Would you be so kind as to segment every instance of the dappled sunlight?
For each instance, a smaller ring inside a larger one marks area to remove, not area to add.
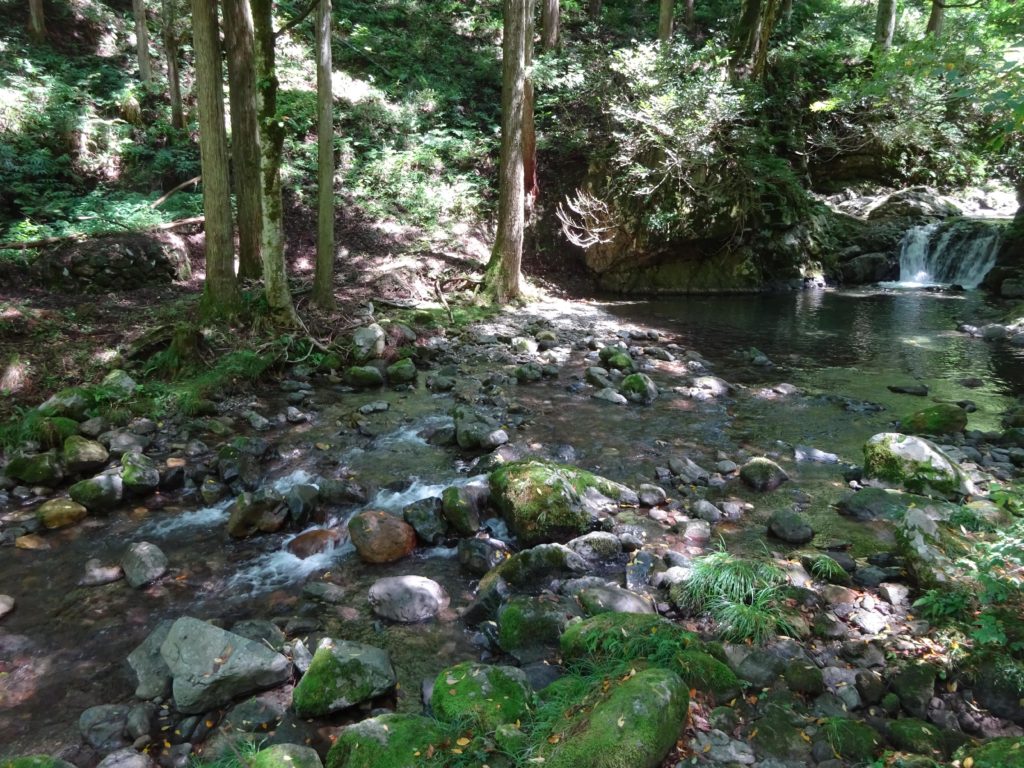
[[[29,368],[28,364],[15,358],[4,366],[0,372],[0,394],[11,394],[19,392],[29,384]]]

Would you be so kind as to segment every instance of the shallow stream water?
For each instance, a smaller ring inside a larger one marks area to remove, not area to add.
[[[672,392],[686,374],[680,362],[654,362],[648,371],[664,393],[652,406],[616,407],[590,397],[592,390],[580,384],[585,352],[564,349],[560,378],[505,390],[525,415],[509,422],[512,439],[626,483],[650,482],[669,456],[684,454],[707,466],[719,456],[774,455],[795,480],[769,497],[754,498],[733,481],[712,497],[751,501],[755,508],[739,524],[716,529],[733,547],[763,547],[763,521],[773,508],[799,503],[814,520],[818,544],[836,540],[853,542],[854,554],[865,555],[862,526],[837,517],[831,505],[846,490],[840,465],[796,462],[792,450],[799,444],[834,453],[845,463],[858,463],[863,441],[934,399],[975,402],[969,429],[996,429],[1001,413],[1024,388],[1024,351],[957,333],[957,322],[1001,311],[977,294],[867,290],[815,291],[769,296],[710,297],[537,308],[528,311],[565,332],[611,339],[616,330],[651,330],[710,361],[713,373],[742,386],[734,397],[697,403]],[[232,542],[225,533],[226,504],[182,506],[170,498],[165,506],[149,503],[46,535],[50,551],[1,550],[0,591],[15,596],[19,607],[0,624],[0,756],[56,749],[79,740],[74,723],[86,707],[130,700],[135,683],[124,658],[162,620],[188,614],[229,624],[238,619],[319,620],[325,631],[389,648],[400,677],[399,708],[417,709],[420,679],[479,652],[456,613],[471,600],[473,581],[460,571],[452,550],[427,549],[391,566],[364,566],[347,545],[303,562],[282,549],[294,532]],[[303,408],[315,414],[312,423],[267,433],[276,453],[264,470],[282,488],[316,474],[333,477],[342,468],[377,491],[367,506],[395,510],[475,474],[465,455],[429,444],[426,435],[449,422],[453,398],[421,390],[347,394],[325,384]],[[377,578],[408,572],[440,581],[452,597],[450,610],[432,623],[407,627],[383,624],[372,617],[364,595]],[[145,590],[131,590],[123,581],[100,587],[77,587],[87,558],[116,563],[129,542],[142,540],[158,544],[171,560],[171,574]],[[352,598],[342,605],[326,607],[301,599],[302,585],[320,578],[342,586]],[[463,359],[463,372],[483,378],[494,368],[483,345]],[[351,429],[352,415],[362,404],[385,400],[391,409],[366,417],[363,431]],[[886,386],[917,383],[930,387],[929,398],[892,394]],[[774,364],[755,366],[737,353],[754,346]],[[280,392],[257,397],[265,412],[283,409]],[[331,518],[343,523],[363,505],[330,508]],[[771,388],[786,381],[803,393],[783,396]],[[968,377],[982,380],[978,387],[965,386]]]

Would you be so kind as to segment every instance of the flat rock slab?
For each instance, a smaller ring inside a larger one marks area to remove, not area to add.
[[[173,678],[172,688],[175,703],[179,711],[188,714],[198,714],[226,704],[236,697],[283,683],[290,677],[291,664],[285,657],[258,643],[191,617],[183,617],[175,621],[161,647],[161,655]]]

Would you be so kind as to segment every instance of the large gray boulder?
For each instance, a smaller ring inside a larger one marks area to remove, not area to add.
[[[171,673],[161,654],[161,647],[174,623],[171,619],[160,622],[144,641],[128,655],[128,663],[136,675],[138,682],[135,694],[138,699],[146,700],[169,695],[171,691]]]
[[[868,483],[881,487],[896,487],[918,494],[954,500],[976,494],[976,489],[970,479],[957,463],[932,442],[923,438],[896,433],[879,433],[870,438],[864,446],[864,478]]]
[[[384,329],[379,325],[375,323],[358,329],[352,334],[353,356],[356,362],[361,363],[381,356],[385,350],[386,335]]]
[[[291,664],[284,656],[271,650],[260,644],[192,617],[182,617],[174,623],[161,647],[161,655],[172,675],[172,690],[177,709],[186,714],[198,714],[226,704],[236,697],[283,683],[290,677]]]
[[[375,614],[393,621],[405,623],[414,623],[432,618],[449,605],[449,597],[440,584],[428,578],[412,575],[383,578],[374,583],[369,590],[369,601]]]

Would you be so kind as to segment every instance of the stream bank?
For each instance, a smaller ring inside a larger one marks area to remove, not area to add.
[[[485,474],[502,462],[532,456],[582,467],[638,493],[594,502],[597,533],[571,542],[556,567],[531,565],[500,602],[517,608],[556,605],[532,626],[549,628],[576,614],[601,613],[596,603],[643,606],[713,640],[716,626],[671,595],[682,572],[723,542],[729,553],[782,563],[800,597],[791,618],[798,641],[773,639],[762,651],[742,643],[709,648],[742,679],[774,694],[724,713],[712,706],[729,702],[709,684],[691,702],[687,743],[700,762],[776,764],[834,760],[835,740],[814,718],[864,720],[898,747],[888,723],[899,713],[968,737],[1020,736],[1020,728],[930,678],[884,710],[877,680],[900,677],[895,659],[929,660],[942,650],[931,628],[912,615],[907,565],[889,553],[897,549],[892,524],[837,513],[866,440],[930,401],[906,388],[944,400],[974,400],[969,430],[941,441],[981,486],[1018,476],[1015,447],[996,443],[999,423],[1021,386],[1014,348],[957,333],[954,320],[995,310],[964,295],[807,292],[785,298],[694,300],[665,306],[547,302],[473,326],[456,339],[415,329],[416,384],[356,390],[337,374],[297,366],[272,388],[220,402],[215,416],[157,424],[139,419],[106,433],[109,466],[123,480],[135,446],[154,461],[157,493],[138,491],[105,515],[91,513],[75,524],[46,531],[40,503],[60,493],[11,482],[1,536],[37,549],[11,548],[3,564],[3,584],[17,585],[16,608],[1,623],[8,675],[3,676],[5,723],[0,739],[11,755],[43,751],[92,767],[113,744],[144,746],[169,766],[240,729],[236,710],[257,705],[222,701],[195,716],[164,692],[136,701],[137,676],[122,662],[164,621],[191,615],[269,641],[298,665],[326,637],[388,650],[398,683],[365,703],[310,721],[287,710],[292,684],[260,696],[275,741],[308,742],[324,752],[342,725],[383,710],[420,713],[420,685],[460,661],[515,662],[540,689],[551,662],[568,659],[555,634],[515,633],[508,607],[495,619],[476,582],[517,550],[532,551],[520,529],[519,548]],[[375,510],[402,514],[419,536],[410,555],[382,565],[360,560],[350,522]],[[417,624],[392,621],[367,596],[383,578],[427,578],[444,590],[430,617]],[[167,558],[166,571],[133,589],[123,581],[83,586],[88,559],[114,579],[128,543],[155,544]],[[236,492],[267,493],[269,487],[282,499],[255,517],[252,537],[235,539],[224,530],[237,511]],[[785,482],[760,492],[740,477],[742,466],[767,457],[785,473]],[[92,713],[114,740],[76,734],[70,724],[97,704],[123,708]],[[814,577],[812,555],[828,554],[848,574],[833,585]],[[448,489],[481,519],[480,529],[433,502]],[[822,689],[789,679],[808,664],[822,672]],[[786,532],[779,520],[793,512],[812,534]],[[656,388],[622,386],[634,367]],[[301,535],[314,542],[305,559],[288,550]],[[768,724],[782,735],[776,744],[756,740]],[[787,318],[786,325],[768,328],[767,316]],[[128,728],[129,711],[149,725]],[[865,307],[883,308],[876,320],[865,317]]]

